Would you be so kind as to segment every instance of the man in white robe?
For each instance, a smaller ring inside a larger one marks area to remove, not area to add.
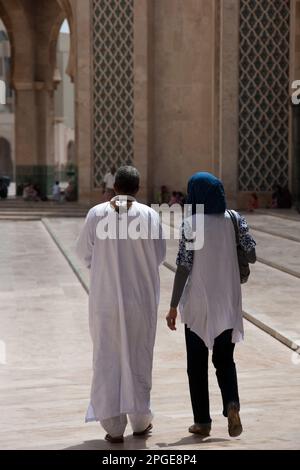
[[[160,285],[159,274],[159,265],[163,262],[166,252],[166,243],[163,237],[158,213],[149,207],[139,203],[134,198],[139,188],[139,172],[133,167],[127,166],[119,169],[116,175],[115,188],[117,196],[110,201],[96,206],[89,211],[84,226],[77,242],[77,253],[90,270],[89,316],[90,330],[93,343],[93,377],[90,404],[85,421],[100,421],[107,434],[106,439],[112,442],[123,442],[123,435],[129,418],[135,435],[146,433],[152,428],[152,415],[150,407],[150,394],[152,382],[152,368]]]

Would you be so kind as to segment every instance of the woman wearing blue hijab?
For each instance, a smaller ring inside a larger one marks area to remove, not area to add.
[[[196,204],[204,204],[204,214],[224,214],[226,207],[226,203],[225,194],[222,182],[212,174],[205,172],[198,172],[189,179],[188,186],[188,195],[187,204],[192,205],[192,213],[196,214]]]
[[[235,343],[243,339],[243,328],[240,278],[236,247],[235,232],[230,215],[226,210],[226,200],[222,182],[212,174],[204,172],[193,174],[188,183],[188,197],[187,202],[190,206],[191,220],[185,220],[182,227],[182,237],[179,244],[179,250],[176,262],[177,266],[170,309],[166,319],[170,330],[176,330],[177,307],[179,306],[182,321],[185,325],[185,331],[189,385],[194,418],[194,424],[189,428],[190,432],[205,437],[210,435],[211,427],[208,382],[208,364],[209,350],[213,351],[212,357],[223,402],[223,415],[228,418],[228,431],[230,436],[235,437],[241,434],[242,428],[239,412],[240,406],[237,378],[234,356]],[[240,243],[245,250],[250,252],[255,246],[255,242],[248,232],[248,227],[245,219],[236,213],[240,238]],[[198,223],[202,223],[204,242],[202,249],[191,249],[190,241],[186,237],[188,227],[196,226],[196,237],[199,229]],[[197,205],[204,204],[204,227],[203,220],[197,211]]]

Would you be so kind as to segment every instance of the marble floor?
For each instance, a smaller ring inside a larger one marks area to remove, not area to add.
[[[88,330],[87,299],[88,273],[77,261],[74,254],[74,241],[82,224],[82,219],[59,219],[44,221],[0,221],[0,343],[2,350],[0,369],[0,449],[110,449],[110,445],[103,440],[104,434],[98,423],[84,424],[84,416],[88,404],[91,375],[91,344]],[[183,330],[181,325],[176,333],[166,329],[164,317],[168,309],[173,278],[173,273],[163,265],[161,269],[161,298],[154,363],[152,403],[155,417],[153,434],[147,439],[133,438],[128,427],[125,444],[113,447],[121,449],[300,449],[300,423],[299,419],[300,401],[300,358],[288,348],[249,322],[245,321],[245,341],[236,347],[236,357],[242,406],[242,418],[245,431],[239,439],[230,439],[227,433],[226,421],[221,414],[221,400],[212,366],[210,370],[211,404],[213,421],[213,430],[210,438],[200,440],[188,434],[187,429],[192,420],[187,383]],[[272,303],[267,315],[279,312],[276,305],[281,299],[281,315],[288,333],[298,335],[296,315],[299,304],[299,279],[259,262],[251,282],[270,282],[275,270],[281,276],[289,276],[282,290],[282,278],[278,279],[278,296],[276,297],[276,286],[264,287],[259,297],[254,284],[245,292],[245,303],[265,314],[264,310]],[[173,263],[175,246],[169,246],[168,259]],[[295,312],[295,325],[288,323],[290,312]],[[4,343],[6,347],[6,362],[3,352]],[[298,269],[295,262],[292,269]]]
[[[257,229],[273,235],[288,239],[294,240],[300,242],[300,219],[293,218],[289,219],[279,214],[279,216],[275,216],[272,212],[269,214],[261,213],[256,213],[246,214],[247,220],[252,229]]]

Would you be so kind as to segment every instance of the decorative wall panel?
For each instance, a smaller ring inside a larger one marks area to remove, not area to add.
[[[100,188],[104,176],[113,165],[130,164],[133,159],[134,101],[134,66],[133,51],[134,11],[133,0],[92,0],[93,33],[93,153],[93,178],[94,188]]]
[[[275,184],[288,185],[289,106],[289,38],[290,4],[289,0],[240,0],[240,71],[239,84],[240,88],[239,103],[239,187],[240,191],[271,191]]]

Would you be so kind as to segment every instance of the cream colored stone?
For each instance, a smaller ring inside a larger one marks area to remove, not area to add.
[[[220,45],[220,92],[219,101],[220,105],[216,112],[219,116],[219,126],[217,138],[219,137],[219,175],[223,181],[226,193],[231,206],[237,206],[238,179],[239,139],[239,32],[239,9],[237,0],[227,0],[220,3],[221,12],[221,33],[219,45]]]
[[[171,189],[185,189],[187,177],[201,168],[208,169],[223,179],[230,204],[245,206],[248,195],[238,192],[238,174],[239,140],[238,136],[239,58],[239,1],[232,0],[134,0],[134,155],[133,162],[141,171],[143,200],[150,202],[161,185],[167,182]],[[13,47],[13,67],[12,82],[16,92],[16,161],[18,165],[52,164],[54,160],[53,145],[53,75],[57,32],[63,19],[67,18],[70,25],[71,35],[71,52],[67,71],[75,83],[76,123],[76,155],[79,172],[79,197],[81,201],[93,201],[99,198],[99,190],[93,191],[93,65],[92,0],[41,0],[37,3],[20,0],[0,0],[1,16],[7,28]],[[291,0],[291,79],[300,79],[300,0]],[[260,194],[260,200],[265,201],[269,200],[270,195]]]
[[[111,446],[104,440],[105,433],[98,423],[84,424],[84,417],[89,400],[92,358],[91,342],[88,327],[88,298],[78,280],[40,222],[16,222],[2,223],[0,237],[1,313],[0,317],[1,337],[7,344],[7,365],[0,365],[0,449],[38,449],[111,450]],[[153,372],[152,406],[155,414],[153,433],[146,439],[133,438],[130,426],[126,431],[125,444],[112,447],[117,451],[151,449],[173,450],[232,449],[300,449],[300,425],[298,420],[300,375],[299,363],[293,362],[292,351],[270,336],[245,321],[245,342],[236,346],[236,358],[244,433],[237,439],[228,438],[227,421],[221,414],[221,399],[213,366],[210,365],[209,384],[213,424],[211,437],[202,440],[188,433],[188,426],[193,423],[186,370],[186,358],[183,326],[178,322],[178,332],[172,332],[166,328],[165,316],[168,310],[174,274],[163,266],[161,272],[161,294]],[[84,219],[52,219],[49,222],[65,252],[75,263],[74,243]],[[271,278],[265,274],[257,279],[269,286]],[[84,269],[83,275],[88,281],[88,272]],[[294,284],[299,299],[299,287]]]
[[[153,52],[152,48],[153,36],[153,25],[154,5],[152,0],[142,0],[142,2],[135,0],[134,3],[134,160],[133,164],[138,168],[141,176],[141,181],[140,198],[145,202],[153,199],[152,176],[152,159],[153,137],[152,131],[153,121],[153,84],[152,80],[153,70]]]
[[[93,200],[99,195],[93,195],[92,178],[92,160],[93,156],[92,145],[92,89],[91,91],[92,75],[91,69],[92,65],[92,49],[90,29],[91,22],[90,11],[90,0],[76,0],[73,5],[75,20],[74,28],[77,40],[76,47],[76,54],[77,58],[76,65],[75,85],[76,103],[76,125],[75,134],[77,158],[79,174],[79,195],[80,201],[86,201]]]
[[[188,177],[194,172],[202,168],[211,169],[213,156],[213,135],[211,131],[213,124],[214,47],[211,31],[214,27],[214,17],[212,3],[205,0],[197,2],[169,2],[164,0],[155,4],[155,62],[154,77],[155,97],[154,120],[154,136],[155,142],[153,182],[157,191],[164,183],[171,189],[185,190]]]

